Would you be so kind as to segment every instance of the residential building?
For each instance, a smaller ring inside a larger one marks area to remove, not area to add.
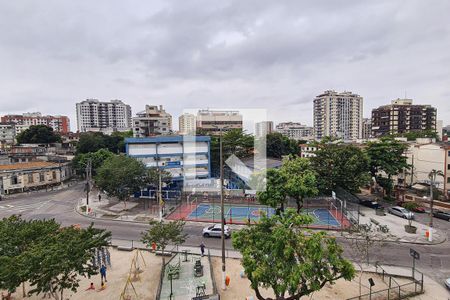
[[[207,136],[184,136],[179,135],[175,136],[161,136],[142,138],[125,138],[126,148],[126,152],[128,156],[133,157],[141,161],[148,167],[152,167],[161,168],[170,173],[174,181],[182,181],[186,179],[193,179],[210,178],[211,174],[210,157],[210,142],[211,138]]]
[[[71,177],[72,173],[72,170],[69,162],[58,163],[43,161],[31,161],[31,162],[4,164],[0,166],[0,194],[10,194],[19,192],[23,192],[31,190],[46,188],[57,185]]]
[[[120,100],[113,100],[106,102],[102,102],[96,99],[88,99],[76,104],[78,132],[102,132],[108,134],[117,131],[126,131],[131,130],[131,107]]]
[[[371,138],[372,136],[372,123],[370,118],[365,118],[363,119],[362,128],[362,139],[364,139],[366,140]]]
[[[314,124],[314,138],[320,140],[327,136],[340,138],[344,140],[355,140],[361,138],[362,134],[363,99],[361,96],[354,93],[345,91],[346,92],[339,93],[333,90],[329,90],[317,96],[314,100],[314,108],[313,112]]]
[[[431,130],[436,131],[436,109],[430,105],[413,105],[412,99],[396,99],[389,105],[384,105],[372,110],[372,136],[377,137],[385,135],[400,134],[416,131]]]
[[[415,143],[411,143],[407,152],[407,162],[411,165],[411,169],[403,176],[407,185],[413,186],[418,183],[423,183],[429,185],[430,181],[428,175],[433,170],[441,171],[445,177],[437,176],[435,186],[442,191],[445,196],[450,199],[450,143],[438,142],[428,138],[420,138],[422,139],[417,139]]]
[[[243,129],[243,118],[239,111],[212,110],[207,109],[208,110],[199,110],[197,114],[197,129],[201,129],[203,132],[214,135],[219,135],[221,131],[228,131],[234,129]]]
[[[51,127],[54,131],[59,133],[64,134],[70,131],[70,119],[66,116],[62,116],[58,115],[54,116],[48,115],[44,116],[39,112],[35,112],[31,113],[25,113],[21,115],[6,115],[0,118],[2,123],[16,123],[16,135],[33,125],[45,125]]]
[[[184,113],[183,115],[179,116],[179,133],[182,135],[195,135],[196,131],[196,119],[195,115],[188,113]]]
[[[145,110],[137,113],[133,120],[133,137],[148,137],[158,135],[166,135],[172,133],[172,116],[164,110],[162,105],[158,106],[152,105],[146,105]]]
[[[314,129],[311,127],[304,125],[300,123],[288,122],[284,122],[286,123],[279,123],[276,127],[276,131],[287,137],[291,139],[298,140],[309,140],[313,139]]]
[[[307,158],[314,157],[316,156],[315,152],[317,151],[317,146],[315,146],[311,144],[301,144],[300,147],[300,157]]]
[[[255,137],[259,138],[260,137],[264,137],[268,134],[272,133],[273,131],[273,122],[271,121],[261,121],[263,122],[259,122],[255,123]]]
[[[6,123],[0,122],[0,149],[3,149],[14,144],[15,140],[16,133],[15,130],[15,124],[13,123]]]

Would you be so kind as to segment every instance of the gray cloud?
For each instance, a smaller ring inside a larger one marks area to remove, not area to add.
[[[145,104],[162,104],[176,116],[186,107],[252,107],[269,109],[269,117],[276,121],[293,120],[311,124],[312,97],[326,89],[351,90],[365,97],[365,115],[369,115],[372,108],[407,94],[417,102],[433,104],[438,107],[438,115],[446,123],[450,122],[448,103],[450,76],[450,23],[445,21],[450,10],[450,1],[434,1],[432,5],[422,1],[273,1],[259,0],[210,1],[206,0],[146,2],[98,1],[0,1],[0,83],[0,114],[32,110],[70,115],[75,131],[75,102],[91,97],[107,100],[120,98],[132,105],[134,112],[142,110]]]

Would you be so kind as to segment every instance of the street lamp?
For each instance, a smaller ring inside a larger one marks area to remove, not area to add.
[[[212,125],[213,127],[218,128],[220,133],[219,140],[219,144],[220,166],[220,190],[221,212],[221,239],[222,261],[222,289],[225,290],[226,288],[226,277],[225,270],[226,272],[225,255],[225,238],[224,231],[225,227],[224,206],[224,181],[223,158],[223,144],[222,140],[223,134],[222,136],[223,129],[228,129],[230,126],[222,126]]]

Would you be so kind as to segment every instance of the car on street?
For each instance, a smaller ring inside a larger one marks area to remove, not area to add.
[[[398,206],[393,206],[395,207],[391,207],[388,209],[388,213],[401,217],[407,219],[414,219],[414,214],[410,211],[402,207]]]
[[[204,237],[221,237],[221,232],[222,232],[221,228],[221,224],[217,224],[203,228],[203,232],[202,232]],[[224,234],[225,238],[227,238],[231,237],[231,229],[228,227],[230,226],[225,225],[224,228]]]
[[[368,200],[361,200],[360,202],[360,206],[361,205],[371,208],[375,209],[379,209],[383,206],[376,201]]]
[[[450,289],[450,278],[448,278],[445,280],[445,284],[448,289]]]
[[[433,216],[436,218],[442,219],[448,221],[450,221],[450,214],[449,212],[445,212],[440,210],[434,210],[433,212]]]
[[[418,204],[415,204],[411,210],[412,211],[418,213],[424,213],[426,212],[424,207]],[[402,201],[398,201],[396,205],[399,206],[401,206],[408,209],[405,205],[408,205],[405,203],[410,203],[408,202]]]

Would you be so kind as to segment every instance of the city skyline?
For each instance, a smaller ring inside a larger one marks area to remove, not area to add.
[[[76,131],[75,103],[90,98],[103,100],[120,99],[132,106],[133,116],[146,105],[162,105],[176,120],[183,112],[183,108],[260,108],[269,110],[268,119],[276,123],[290,121],[313,125],[313,99],[325,90],[351,91],[364,97],[363,117],[370,117],[372,109],[398,98],[412,98],[416,104],[428,104],[437,108],[438,119],[450,124],[450,92],[448,88],[450,56],[447,50],[450,45],[450,25],[443,21],[450,6],[447,1],[438,1],[431,4],[419,1],[402,2],[392,1],[331,3],[323,2],[312,4],[289,2],[284,3],[255,1],[218,3],[201,1],[179,4],[173,1],[142,4],[116,3],[106,6],[101,3],[18,3],[1,1],[0,8],[4,13],[0,23],[4,27],[15,24],[0,37],[0,52],[2,60],[0,79],[4,84],[0,94],[0,115],[37,111],[51,115],[67,115],[71,120],[71,130]],[[95,20],[95,25],[87,20]]]

